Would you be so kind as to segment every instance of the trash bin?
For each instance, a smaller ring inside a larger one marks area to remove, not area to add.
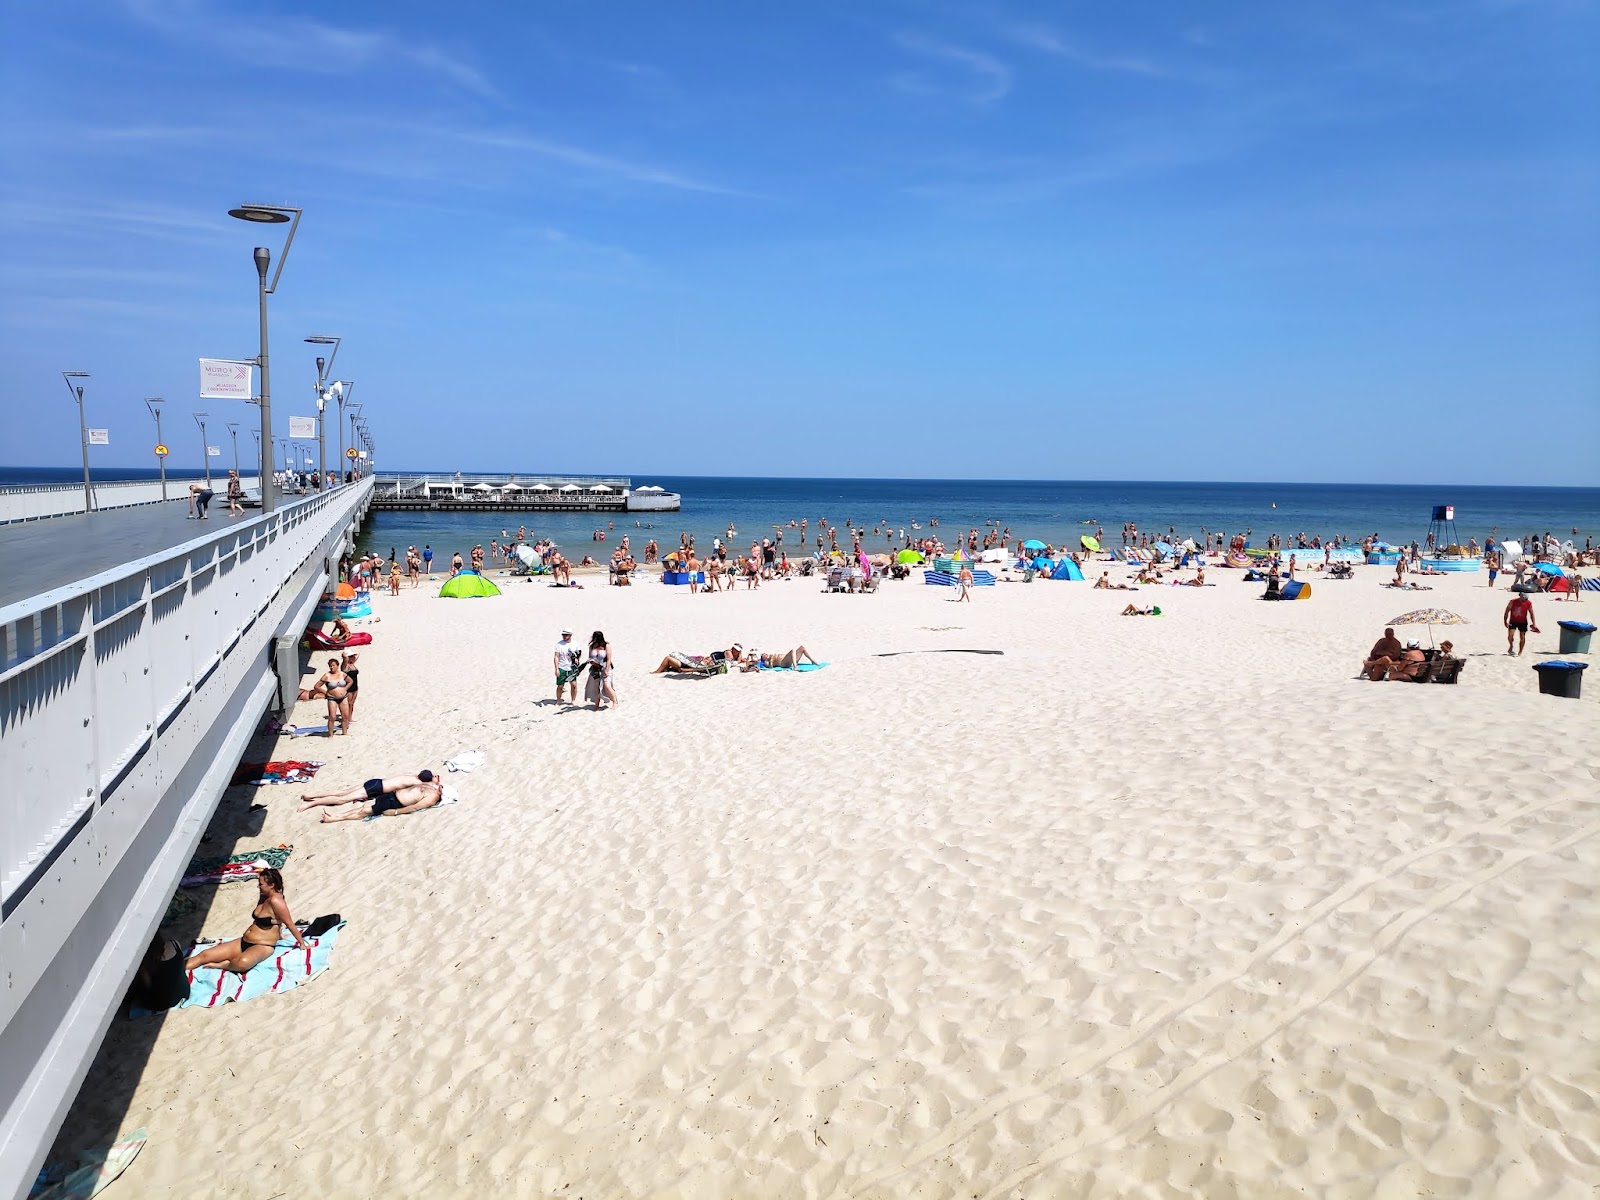
[[[1533,669],[1538,673],[1540,694],[1580,699],[1582,672],[1588,664],[1559,660],[1550,660],[1534,665]]]
[[[1559,653],[1589,653],[1591,638],[1597,626],[1590,623],[1575,621],[1560,621]]]

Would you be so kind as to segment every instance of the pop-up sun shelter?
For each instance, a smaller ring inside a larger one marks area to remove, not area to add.
[[[468,598],[501,595],[500,591],[496,585],[484,577],[470,572],[465,572],[446,581],[440,590],[439,596],[443,598]]]
[[[1055,580],[1084,581],[1084,577],[1078,565],[1069,557],[1064,557],[1055,568],[1050,577]]]

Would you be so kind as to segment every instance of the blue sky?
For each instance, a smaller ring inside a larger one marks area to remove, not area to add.
[[[343,335],[337,372],[354,380],[387,467],[697,473],[1597,484],[1600,386],[1600,10],[1584,0],[1079,5],[852,3],[222,5],[181,0],[8,0],[0,10],[0,388],[6,405],[3,463],[65,466],[77,461],[76,412],[58,372],[86,369],[89,421],[112,432],[96,463],[147,465],[153,429],[140,397],[165,395],[175,464],[199,465],[193,409],[226,419],[224,401],[197,399],[195,358],[255,353],[254,244],[280,240],[225,216],[241,201],[300,205],[306,212],[271,310],[277,432],[312,403],[312,332]]]

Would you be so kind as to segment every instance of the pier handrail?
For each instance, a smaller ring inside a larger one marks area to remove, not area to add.
[[[7,798],[0,822],[0,961],[6,969],[0,989],[0,1196],[43,1154],[101,1035],[253,728],[277,688],[271,649],[286,629],[297,630],[322,591],[326,563],[336,557],[376,486],[370,480],[290,501],[271,514],[250,516],[174,547],[0,609],[0,787]]]

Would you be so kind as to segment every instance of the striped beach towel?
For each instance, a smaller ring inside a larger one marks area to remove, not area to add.
[[[306,937],[304,950],[290,938],[279,942],[272,955],[242,975],[212,967],[202,967],[189,972],[190,994],[178,1007],[218,1008],[229,1002],[250,1000],[262,996],[282,993],[308,982],[327,969],[333,948],[346,922],[341,922],[317,937]]]

